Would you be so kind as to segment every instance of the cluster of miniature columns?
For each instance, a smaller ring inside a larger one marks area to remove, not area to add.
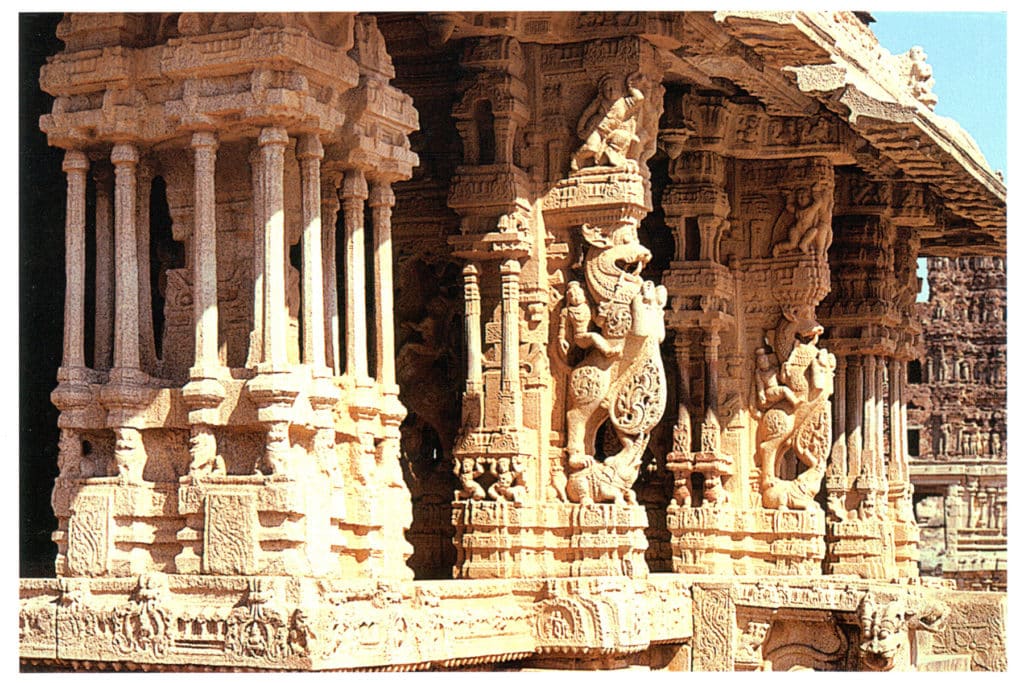
[[[517,259],[511,258],[502,260],[500,269],[501,281],[501,371],[500,392],[503,398],[503,408],[502,424],[521,427],[523,419],[520,392],[519,349],[519,310],[521,265]],[[468,395],[479,395],[483,393],[483,353],[481,337],[481,299],[479,279],[480,271],[476,262],[471,262],[463,268],[465,307],[465,335],[467,343],[467,374],[466,387]]]
[[[376,380],[389,386],[395,383],[391,280],[391,213],[395,197],[388,182],[373,182],[369,191],[363,171],[356,169],[345,172],[340,193],[344,214],[347,281],[345,309],[346,320],[345,367],[340,369],[339,328],[334,250],[338,192],[321,184],[320,167],[325,152],[317,134],[300,135],[295,153],[300,163],[302,202],[302,361],[307,364],[358,377],[369,376],[366,337],[366,292],[364,252],[364,205],[368,199],[372,211],[376,286]],[[115,174],[112,212],[109,192],[100,179],[96,202],[97,308],[95,368],[108,370],[110,317],[113,321],[113,368],[140,369],[139,275],[140,257],[136,233],[139,150],[131,143],[114,144],[111,156]],[[290,139],[284,127],[267,127],[261,131],[252,157],[255,242],[254,339],[250,359],[272,369],[287,365],[287,334],[284,156]],[[190,139],[194,157],[193,315],[195,330],[195,368],[208,369],[218,365],[215,165],[218,139],[214,132],[200,130]],[[67,181],[65,334],[62,364],[64,368],[84,368],[86,174],[90,164],[84,151],[68,150],[63,165]],[[110,216],[115,228],[110,236]],[[112,274],[104,267],[112,263]]]
[[[906,439],[907,411],[906,399],[907,373],[906,361],[893,358],[887,359],[870,355],[838,356],[833,403],[834,443],[845,443],[847,457],[843,474],[865,475],[876,480],[886,479],[891,483],[909,481],[909,464]],[[886,364],[888,364],[889,450],[889,467],[885,468],[884,415],[885,405]]]

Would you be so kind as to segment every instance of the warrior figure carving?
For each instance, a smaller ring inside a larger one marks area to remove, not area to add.
[[[625,82],[627,93],[623,92],[623,85],[614,74],[606,74],[601,80],[598,87],[598,97],[585,109],[577,125],[577,135],[585,142],[572,156],[571,169],[575,171],[587,166],[629,167],[629,152],[634,142],[638,142],[636,118],[645,99],[644,95],[637,86],[643,75],[636,73],[629,76]]]

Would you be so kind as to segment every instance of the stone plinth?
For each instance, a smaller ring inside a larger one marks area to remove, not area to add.
[[[680,573],[727,575],[817,575],[821,574],[821,560],[825,557],[824,536],[824,514],[819,510],[738,510],[730,508],[700,507],[696,508],[673,505],[668,508],[667,526],[672,535],[673,571]]]
[[[452,504],[452,513],[458,551],[456,578],[478,578],[614,576],[646,577],[648,572],[644,558],[647,542],[643,532],[648,522],[643,506],[599,504],[583,505],[557,503],[524,506],[486,501],[465,501]]]

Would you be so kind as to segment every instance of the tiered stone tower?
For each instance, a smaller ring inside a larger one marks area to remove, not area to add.
[[[910,386],[909,439],[912,445],[911,476],[914,483],[917,518],[922,533],[921,571],[954,579],[964,588],[1006,589],[1007,489],[1006,260],[999,257],[928,258],[929,300],[917,305],[924,328],[924,353],[915,370],[914,383]]]

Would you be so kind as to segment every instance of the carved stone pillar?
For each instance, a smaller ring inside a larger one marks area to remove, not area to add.
[[[706,413],[714,413],[717,417],[719,393],[718,389],[719,367],[718,350],[720,343],[720,337],[717,328],[713,327],[706,331],[701,340],[705,350],[704,363],[705,380],[704,385],[704,405]]]
[[[463,268],[465,311],[464,332],[466,343],[467,375],[465,391],[462,402],[462,423],[468,431],[483,427],[484,415],[484,404],[483,357],[481,333],[481,296],[479,282],[479,268],[477,262],[470,262]]]
[[[96,227],[95,338],[93,367],[98,370],[109,370],[112,362],[113,340],[113,324],[115,312],[114,268],[113,175],[110,168],[105,166],[94,167],[93,174],[96,190],[96,205],[95,209]]]
[[[218,344],[217,271],[215,169],[218,142],[216,133],[201,131],[193,134],[191,145],[194,151],[194,214],[192,243],[193,281],[193,318],[195,349],[193,366],[190,370],[190,380],[183,389],[183,399],[189,408],[189,421],[192,426],[190,445],[191,461],[189,471],[191,476],[199,477],[211,474],[226,474],[224,461],[217,456],[216,436],[211,425],[218,420],[217,409],[227,394],[218,380],[220,372]]]
[[[832,450],[833,458],[830,462],[832,476],[844,478],[843,489],[845,490],[845,478],[848,473],[848,457],[846,451],[846,412],[847,408],[846,395],[847,364],[845,356],[837,356],[837,365],[833,403],[834,424],[833,429],[833,445]]]
[[[877,434],[876,419],[877,415],[876,402],[876,356],[868,354],[864,359],[863,364],[864,390],[862,407],[863,415],[863,454],[862,471],[873,477],[878,476],[877,463],[878,452],[876,438]]]
[[[889,384],[889,429],[890,457],[889,480],[903,482],[905,466],[904,434],[902,430],[901,409],[902,398],[901,391],[901,361],[891,357],[888,362]]]
[[[875,360],[874,407],[875,413],[874,418],[875,446],[876,460],[875,471],[876,475],[882,478],[886,477],[886,454],[884,434],[884,397],[885,375],[885,359],[878,356]]]
[[[129,143],[119,143],[112,148],[111,160],[115,168],[115,267],[116,289],[114,364],[115,370],[138,370],[140,366],[139,335],[138,257],[136,235],[136,169],[139,159],[139,154],[135,146]]]
[[[215,170],[216,152],[218,144],[216,133],[196,132],[191,139],[194,152],[194,223],[192,244],[193,248],[193,317],[195,333],[195,357],[194,367],[201,368],[218,364],[218,332],[217,277]]]
[[[158,359],[156,349],[153,309],[150,254],[151,192],[155,171],[147,158],[141,158],[136,170],[136,198],[135,213],[136,217],[138,329],[141,369],[152,376],[158,374]]]
[[[344,213],[345,239],[346,286],[345,331],[346,364],[345,375],[356,378],[368,377],[368,362],[365,330],[366,326],[364,222],[364,203],[368,196],[367,184],[363,172],[357,169],[345,172],[342,190],[342,205]]]
[[[476,264],[470,263],[463,268],[464,282],[465,310],[466,314],[465,323],[465,331],[467,343],[467,393],[478,394],[482,392],[483,383],[482,376],[482,348],[480,324],[481,302],[479,283],[479,270]]]
[[[85,248],[86,178],[89,162],[85,154],[78,150],[67,150],[62,167],[67,176],[66,215],[65,240],[66,246],[65,260],[66,278],[64,317],[64,336],[62,368],[85,368],[84,336],[85,318]]]
[[[520,427],[522,423],[522,406],[520,392],[519,361],[519,279],[521,267],[516,259],[507,259],[501,264],[502,302],[502,310],[501,327],[502,331],[501,352],[502,357],[501,370],[501,393],[500,422],[502,426]]]
[[[371,208],[374,231],[374,271],[376,275],[375,304],[376,331],[375,366],[378,382],[389,387],[395,385],[395,355],[391,225],[391,215],[396,199],[389,182],[375,182],[371,189],[368,203]]]
[[[339,318],[337,288],[336,249],[336,227],[337,215],[340,208],[336,179],[332,179],[322,187],[322,244],[325,353],[325,361],[336,376],[340,373]]]
[[[858,477],[863,467],[862,460],[862,453],[864,444],[863,429],[863,402],[864,390],[863,357],[856,355],[849,357],[847,392],[847,447],[849,472]]]
[[[679,385],[677,393],[678,407],[678,420],[674,435],[675,449],[682,453],[688,453],[692,451],[691,415],[690,410],[691,393],[690,382],[690,342],[686,333],[677,330],[674,346],[679,374]]]
[[[325,152],[317,134],[309,134],[300,137],[297,153],[300,165],[302,192],[302,222],[303,226],[302,245],[303,266],[302,271],[302,309],[303,323],[302,360],[318,369],[325,366],[323,277],[322,269],[323,261],[322,253],[320,165]]]
[[[908,429],[907,412],[908,408],[907,403],[908,384],[907,369],[907,361],[903,359],[900,363],[900,402],[899,406],[900,428],[902,451],[902,460],[905,471],[904,473],[905,479],[909,480],[909,454],[908,437],[907,433]]]
[[[704,347],[704,406],[705,410],[704,419],[701,430],[701,442],[700,451],[705,452],[717,452],[720,448],[720,424],[718,419],[719,405],[719,367],[718,350],[720,343],[720,337],[718,327],[712,324],[704,333],[701,342]]]
[[[264,280],[266,211],[264,193],[265,180],[264,176],[262,147],[258,144],[253,146],[249,158],[251,171],[253,219],[253,330],[251,334],[247,366],[252,367],[261,361],[263,357]]]
[[[285,271],[284,174],[284,150],[289,142],[287,131],[279,127],[269,127],[262,129],[259,139],[262,161],[264,212],[265,222],[263,248],[263,299],[262,360],[272,368],[284,367],[287,363],[287,312]]]

